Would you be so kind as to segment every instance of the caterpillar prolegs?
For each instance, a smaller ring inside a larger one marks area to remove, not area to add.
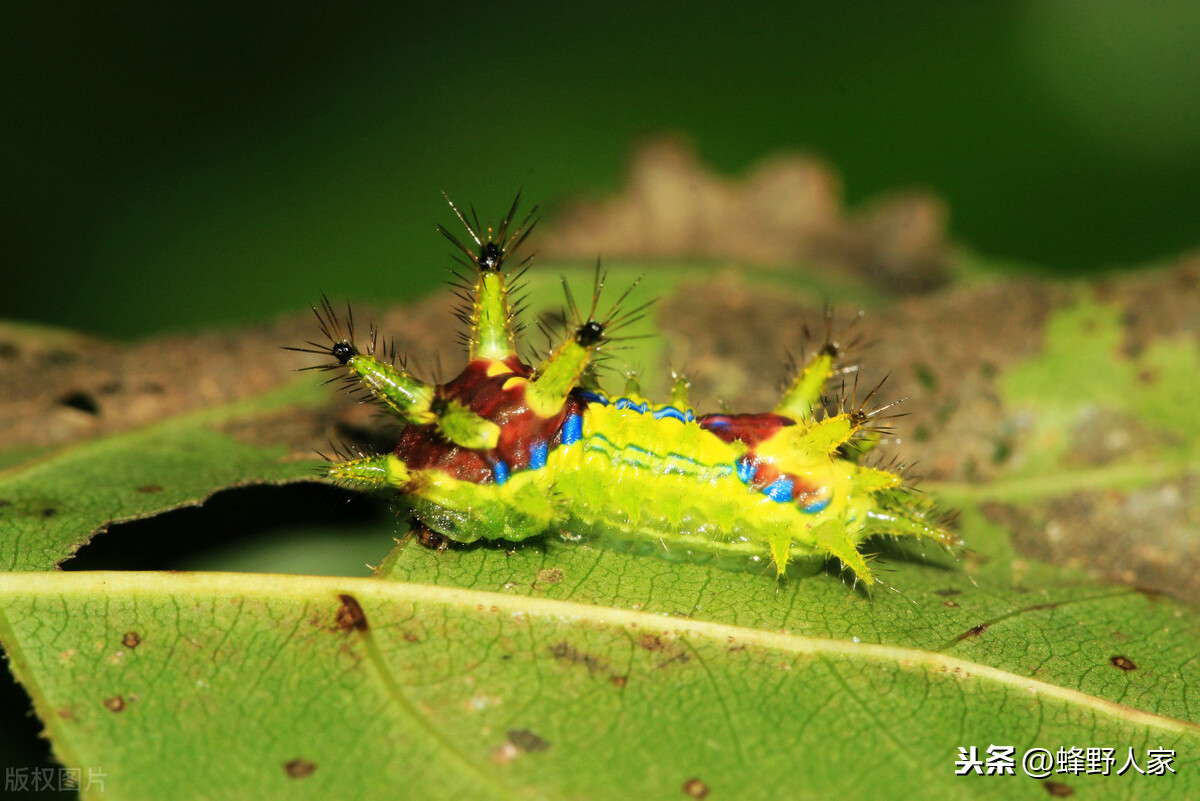
[[[667,404],[657,404],[642,396],[637,379],[628,379],[621,396],[606,394],[596,378],[596,359],[647,306],[625,309],[628,291],[604,311],[599,301],[604,278],[598,267],[591,307],[580,308],[567,290],[566,326],[558,345],[534,367],[517,354],[518,313],[510,299],[530,260],[508,265],[534,225],[533,213],[515,224],[519,196],[495,231],[453,208],[471,238],[466,244],[442,226],[438,229],[464,254],[454,287],[463,302],[457,314],[467,327],[468,362],[460,375],[445,383],[427,384],[377,351],[374,328],[365,349],[355,341],[352,325],[343,326],[327,299],[314,309],[327,342],[294,349],[334,357],[325,368],[342,370],[406,424],[393,452],[332,463],[326,476],[368,488],[388,488],[401,495],[418,523],[450,541],[523,540],[559,531],[569,538],[596,536],[699,559],[716,557],[725,566],[770,561],[781,576],[793,560],[835,557],[866,585],[875,580],[859,547],[869,536],[886,535],[955,543],[927,499],[907,488],[898,472],[861,463],[892,403],[869,409],[880,387],[873,388],[862,403],[842,402],[829,411],[823,400],[826,384],[839,373],[838,350],[831,340],[804,362],[772,411],[747,414],[698,414],[689,406],[687,381],[676,379]]]

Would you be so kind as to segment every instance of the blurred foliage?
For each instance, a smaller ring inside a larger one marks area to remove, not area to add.
[[[0,314],[116,335],[267,317],[300,308],[324,289],[360,298],[408,299],[441,281],[446,248],[427,232],[449,212],[439,205],[441,190],[492,215],[520,188],[552,209],[560,198],[614,189],[632,144],[645,135],[669,129],[693,136],[704,159],[726,173],[739,172],[772,151],[800,149],[825,157],[842,173],[849,203],[914,184],[947,198],[956,236],[989,255],[1071,270],[1145,261],[1200,243],[1200,225],[1180,209],[1200,207],[1200,49],[1200,9],[1178,0],[1145,8],[1104,0],[1081,7],[1067,2],[965,4],[931,0],[883,4],[756,4],[753,9],[619,3],[585,9],[538,2],[507,10],[490,5],[241,3],[17,4],[7,9],[0,63],[4,67],[0,202],[7,267]]]

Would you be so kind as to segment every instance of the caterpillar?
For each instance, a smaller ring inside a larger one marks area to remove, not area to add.
[[[872,535],[912,537],[950,545],[957,542],[929,501],[904,484],[899,470],[865,464],[862,456],[878,438],[890,404],[868,408],[881,387],[876,385],[861,403],[841,401],[827,408],[824,388],[841,370],[827,315],[826,343],[804,362],[771,412],[697,414],[688,403],[688,381],[676,377],[667,404],[657,404],[642,395],[637,378],[629,377],[620,396],[604,392],[595,369],[603,351],[622,339],[620,331],[641,317],[649,303],[627,310],[628,289],[603,313],[598,311],[605,275],[597,268],[591,306],[581,310],[566,285],[565,329],[558,344],[534,367],[517,355],[518,309],[511,298],[532,257],[517,261],[514,255],[536,224],[536,208],[516,224],[519,194],[496,230],[449,204],[470,237],[466,244],[442,225],[437,229],[459,250],[464,271],[452,269],[469,360],[460,375],[444,383],[424,383],[378,346],[374,325],[364,348],[355,341],[352,316],[343,324],[326,297],[314,309],[325,341],[291,349],[333,358],[312,368],[340,370],[352,386],[365,389],[405,425],[393,452],[334,461],[324,472],[328,478],[398,493],[431,541],[523,540],[558,531],[568,540],[592,535],[699,559],[719,557],[721,564],[772,565],[780,577],[794,560],[836,558],[867,586],[877,581],[859,547]]]

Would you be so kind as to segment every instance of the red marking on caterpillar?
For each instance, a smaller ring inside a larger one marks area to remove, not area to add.
[[[608,395],[596,384],[595,358],[620,338],[618,331],[640,318],[648,304],[625,310],[629,289],[605,313],[598,313],[605,276],[598,266],[591,304],[585,313],[567,290],[567,323],[556,347],[534,367],[516,354],[517,324],[509,295],[529,261],[507,265],[533,226],[532,213],[515,226],[516,200],[496,231],[454,210],[471,239],[465,244],[444,228],[440,230],[463,253],[454,289],[463,302],[456,315],[467,325],[468,363],[460,375],[445,383],[425,384],[392,359],[377,358],[374,329],[365,350],[356,343],[350,318],[344,326],[326,299],[314,309],[326,342],[293,349],[334,357],[320,368],[342,370],[406,425],[394,452],[336,462],[326,475],[370,488],[390,488],[407,503],[415,520],[442,541],[523,540],[556,531],[650,544],[706,558],[716,555],[746,564],[769,560],[782,575],[793,558],[837,558],[867,585],[875,579],[858,547],[872,535],[908,536],[949,545],[957,543],[928,500],[909,491],[898,473],[861,462],[883,431],[889,405],[869,406],[881,387],[876,385],[861,404],[843,402],[828,412],[823,401],[826,383],[840,372],[841,349],[833,339],[831,315],[827,315],[824,345],[802,365],[774,409],[762,413],[697,415],[687,401],[687,381],[676,379],[669,404],[656,404],[641,395],[637,380],[629,379],[623,396]]]

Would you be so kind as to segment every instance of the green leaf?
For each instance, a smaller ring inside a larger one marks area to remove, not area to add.
[[[199,503],[220,489],[253,483],[286,482],[313,478],[317,459],[297,455],[282,441],[264,445],[260,436],[249,442],[238,436],[238,431],[320,403],[321,396],[311,390],[311,382],[303,382],[251,401],[211,408],[26,459],[0,473],[0,570],[51,570],[108,525]]]
[[[1058,310],[1046,325],[1044,351],[1038,356],[1012,368],[1001,378],[1000,387],[1014,409],[1033,409],[1037,415],[1029,449],[1037,458],[1030,458],[1024,472],[1049,472],[1063,467],[1062,461],[1077,444],[1069,434],[1082,415],[1099,408],[1126,416],[1151,429],[1175,435],[1177,439],[1164,443],[1173,456],[1190,456],[1200,433],[1200,404],[1195,403],[1196,381],[1200,373],[1200,349],[1193,337],[1184,335],[1157,339],[1135,355],[1121,352],[1126,333],[1121,322],[1122,308],[1116,304],[1098,302],[1086,291],[1077,302]]]
[[[310,381],[255,399],[184,414],[66,446],[0,452],[0,567],[44,573],[0,573],[0,638],[63,763],[106,776],[85,796],[110,799],[180,797],[628,797],[795,798],[859,797],[1008,798],[1070,791],[1087,798],[1200,795],[1200,707],[1192,689],[1200,680],[1200,629],[1194,609],[1151,590],[1099,583],[1083,569],[1093,553],[1128,562],[1132,553],[1094,538],[1106,507],[1077,519],[1073,551],[1037,558],[1049,520],[1060,526],[1084,500],[1143,500],[1195,478],[1194,409],[1183,402],[1200,378],[1194,343],[1176,330],[1149,337],[1127,354],[1119,299],[1099,302],[1077,287],[1059,288],[1042,326],[1007,332],[984,366],[975,350],[997,334],[961,309],[1017,315],[1044,287],[970,287],[922,302],[912,319],[883,311],[881,357],[927,437],[912,436],[901,451],[932,463],[934,496],[961,511],[962,561],[884,542],[873,568],[886,584],[869,596],[843,582],[834,570],[785,580],[545,538],[516,548],[497,543],[434,552],[403,540],[369,579],[203,573],[56,573],[51,569],[107,524],[198,503],[225,486],[310,479],[309,450],[339,421]],[[685,343],[699,390],[751,398],[750,409],[775,390],[756,359],[778,359],[761,344],[798,335],[805,295],[764,279],[674,290],[660,312],[668,343]],[[960,746],[1032,748],[1112,748],[1119,769],[1131,748],[1144,768],[1147,749],[1174,749],[1174,775],[1113,777],[1055,774],[1039,787],[1017,767],[1017,776],[954,776]],[[1096,420],[1131,437],[1135,446],[1094,451]],[[1161,531],[1132,515],[1120,534],[1152,536]],[[1176,571],[1155,585],[1187,590]],[[637,357],[657,362],[657,344]],[[396,532],[385,519],[380,542]]]
[[[769,581],[717,583],[718,574],[692,567],[682,577],[637,557],[591,554],[592,576],[558,580],[491,551],[492,562],[509,564],[511,579],[531,594],[373,580],[219,574],[29,574],[8,576],[0,587],[3,638],[64,762],[104,770],[104,789],[87,797],[159,799],[201,793],[208,797],[614,798],[699,796],[753,798],[919,795],[924,798],[1010,798],[1038,792],[1028,777],[954,776],[958,746],[1014,745],[1019,756],[1029,747],[1102,746],[1143,756],[1148,748],[1174,749],[1176,775],[1052,777],[1089,799],[1143,795],[1184,797],[1200,791],[1200,728],[1172,716],[1189,711],[1186,688],[1200,679],[1193,652],[1162,652],[1160,641],[1200,639],[1195,619],[1180,619],[1173,605],[1120,590],[1088,599],[1078,592],[1047,589],[1029,600],[1059,599],[997,620],[978,637],[948,648],[949,612],[851,594],[832,579],[803,582],[780,594]],[[611,606],[560,597],[603,576],[630,588]],[[679,605],[681,585],[707,573],[707,580],[691,587],[689,617],[623,605],[627,596]],[[1116,630],[1134,628],[1149,640],[1120,644],[1143,663],[1126,671],[1108,662]],[[833,588],[842,613],[805,611],[797,601],[824,607]],[[764,626],[766,619],[808,621],[793,631]],[[1160,700],[1151,712],[1132,708],[1150,690]],[[891,625],[896,617],[910,617],[901,635]],[[921,640],[941,644],[946,653],[919,647]],[[460,568],[453,554],[441,570]]]

